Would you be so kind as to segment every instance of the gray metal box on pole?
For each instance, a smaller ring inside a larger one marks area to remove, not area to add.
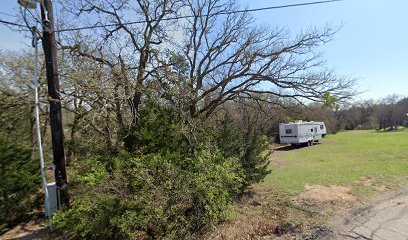
[[[48,212],[46,209],[46,215],[50,220],[52,217],[53,213],[55,213],[58,209],[57,191],[57,187],[55,182],[53,182],[48,184],[47,183],[48,197],[49,195],[48,201],[49,207]]]

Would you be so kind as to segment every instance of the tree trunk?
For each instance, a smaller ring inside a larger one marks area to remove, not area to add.
[[[81,117],[81,115],[77,113],[76,112],[72,125],[70,135],[70,140],[68,144],[67,155],[67,166],[71,166],[74,156],[75,158],[74,154],[76,142],[76,134],[78,127],[79,121]]]
[[[132,126],[136,125],[138,121],[138,116],[139,108],[141,103],[142,91],[142,85],[144,80],[149,51],[147,47],[144,47],[141,51],[139,64],[137,76],[137,82],[134,95],[133,96],[131,103],[132,117],[133,117],[132,122]]]

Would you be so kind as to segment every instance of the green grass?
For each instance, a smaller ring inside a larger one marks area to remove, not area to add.
[[[271,172],[262,182],[253,186],[252,190],[254,194],[237,207],[238,220],[223,230],[225,235],[230,237],[248,235],[273,224],[284,226],[288,224],[295,227],[303,234],[308,232],[314,226],[323,226],[337,211],[354,207],[363,201],[313,202],[296,202],[294,197],[305,190],[305,185],[334,185],[351,186],[352,192],[359,200],[367,200],[384,185],[391,188],[408,183],[408,129],[395,132],[357,131],[342,132],[334,135],[329,135],[323,139],[321,144],[310,147],[305,147],[292,150],[272,153],[270,166]],[[370,178],[369,185],[365,179]]]
[[[369,177],[375,181],[375,184],[391,187],[403,183],[400,181],[407,181],[408,171],[408,131],[388,132],[364,131],[346,131],[333,135],[329,135],[317,145],[310,147],[305,147],[278,153],[287,166],[282,168],[274,168],[271,166],[272,173],[267,176],[264,182],[259,185],[261,187],[271,188],[285,194],[288,197],[292,197],[305,190],[304,185],[349,185],[353,186],[353,192],[357,195],[362,195],[369,194],[368,187],[364,186],[361,179]]]

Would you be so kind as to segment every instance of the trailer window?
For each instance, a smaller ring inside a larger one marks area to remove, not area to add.
[[[320,129],[324,129],[324,125],[320,125]]]
[[[313,132],[313,129],[311,129],[311,132]]]
[[[287,134],[292,134],[292,129],[286,129],[285,132]]]

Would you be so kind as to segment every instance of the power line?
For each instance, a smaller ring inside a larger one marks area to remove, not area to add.
[[[325,0],[323,1],[319,1],[302,3],[283,5],[273,6],[260,8],[250,9],[246,9],[229,12],[223,13],[220,14],[240,13],[245,12],[254,12],[267,10],[278,9],[294,7],[298,7],[303,6],[313,5],[329,3],[344,1],[342,0]]]
[[[24,11],[28,11],[29,13],[34,19],[35,20],[40,23],[41,23],[40,19],[36,16],[35,16],[34,12],[33,14],[29,8],[24,8]]]
[[[4,23],[3,24],[15,26],[27,28],[25,27],[27,26],[19,24],[7,21],[0,19],[0,23]]]
[[[204,17],[209,17],[219,15],[226,15],[239,13],[254,12],[269,10],[288,8],[314,5],[330,3],[339,2],[345,0],[325,0],[321,1],[318,1],[302,3],[282,5],[265,7],[260,8],[248,9],[239,10],[223,12],[201,15]],[[111,24],[99,24],[91,26],[87,26],[54,30],[54,32],[64,32],[84,30],[91,29],[109,27],[115,27],[118,25],[115,23]],[[183,19],[195,17],[194,15],[186,15],[182,16],[163,18],[162,21],[167,21]],[[130,25],[146,23],[146,20],[142,20],[140,21],[136,21],[126,22],[121,25]],[[0,19],[0,23],[12,25],[22,27],[26,27],[26,26],[6,21]]]
[[[24,25],[8,21],[1,19],[0,18],[0,23],[7,25],[15,26],[25,28],[29,28],[27,29],[22,29],[22,31],[31,31],[31,29],[28,25]],[[29,12],[35,20],[35,21],[40,23],[43,27],[44,29],[44,27],[41,21],[36,17],[33,14],[30,10],[28,10]],[[7,15],[15,17],[18,17],[10,14],[5,14],[7,13],[0,12],[0,14]],[[25,19],[25,14],[23,15],[24,19]]]
[[[47,27],[43,25],[42,21],[31,12],[29,8],[25,8],[24,11],[24,19],[26,19],[26,11],[28,11],[30,15],[34,18],[35,21],[41,25],[43,29],[48,29]]]
[[[345,0],[327,0],[323,1],[319,1],[303,3],[283,5],[264,7],[260,8],[248,9],[239,10],[224,12],[222,12],[211,14],[202,15],[203,17],[221,15],[226,15],[238,13],[253,12],[269,10],[287,8],[305,6],[321,4],[337,2],[343,1]],[[105,24],[103,25],[98,25],[88,26],[73,28],[69,28],[57,30],[54,32],[61,32],[74,31],[90,29],[98,28],[111,27],[115,27],[118,25],[116,24]],[[163,18],[162,21],[166,21],[183,19],[195,17],[194,15],[187,15],[185,16],[171,17],[167,18]],[[141,21],[135,21],[123,23],[122,25],[131,25],[145,23],[147,21],[143,20]]]

